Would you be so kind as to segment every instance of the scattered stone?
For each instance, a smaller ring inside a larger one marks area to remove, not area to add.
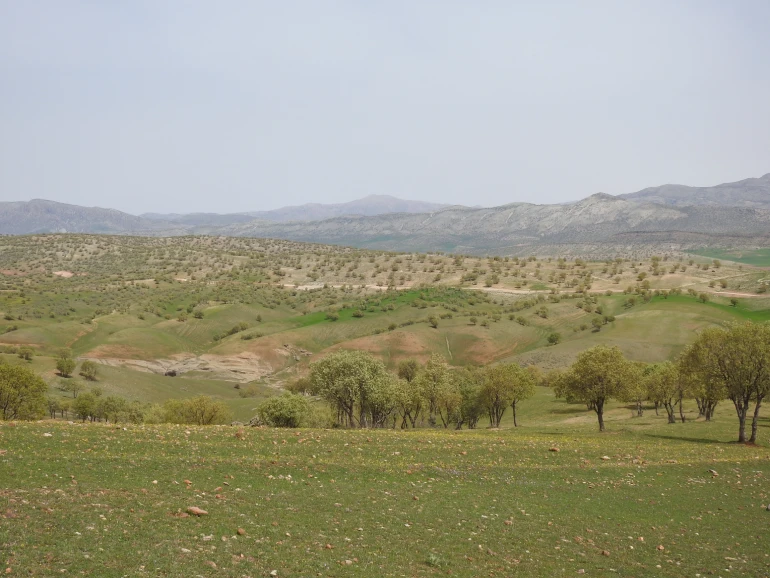
[[[548,450],[551,452],[558,452],[561,450],[557,447],[552,447]]]
[[[199,516],[208,515],[208,512],[200,508],[193,506],[187,508],[187,512],[194,515]]]
[[[662,545],[658,545],[657,548],[657,550],[661,551],[665,550],[664,546]]]
[[[245,535],[246,533],[246,531],[242,528],[238,528],[237,530],[237,534],[241,536]]]
[[[602,455],[601,460],[606,461],[612,459],[608,456],[603,456]]]
[[[610,552],[606,550],[604,550],[600,553],[604,556],[608,557],[610,556]]]
[[[173,370],[167,370],[164,374],[165,376],[170,377],[176,377],[177,375],[177,371],[172,369]]]
[[[711,473],[713,477],[715,477],[719,475],[717,471],[713,469],[708,469],[709,473]]]
[[[43,437],[52,437],[53,434],[49,433],[50,432],[45,432],[43,435]]]

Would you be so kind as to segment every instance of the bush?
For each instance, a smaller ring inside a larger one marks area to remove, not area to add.
[[[145,423],[169,423],[199,425],[206,425],[226,423],[230,421],[231,414],[227,405],[208,396],[201,395],[194,398],[182,400],[174,399],[168,400],[161,405],[153,406],[145,416]]]
[[[24,346],[18,350],[18,357],[25,360],[30,361],[35,353],[32,348]]]
[[[550,345],[554,345],[558,344],[561,340],[561,334],[557,332],[552,332],[554,333],[549,334],[547,340]]]
[[[273,427],[284,427],[293,428],[300,427],[306,419],[310,413],[310,406],[308,400],[305,396],[289,393],[287,392],[280,396],[270,398],[261,403],[257,409],[257,413],[262,422]]]

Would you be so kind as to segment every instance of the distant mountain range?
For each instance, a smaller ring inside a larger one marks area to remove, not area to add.
[[[139,216],[155,220],[160,220],[191,225],[221,225],[241,223],[256,219],[275,222],[306,221],[313,221],[351,215],[370,216],[391,213],[423,213],[436,211],[449,205],[400,199],[389,195],[370,195],[366,197],[345,203],[333,204],[310,203],[297,206],[289,206],[273,210],[219,215],[210,213],[178,214],[167,214],[147,213]]]
[[[732,183],[727,183],[709,187],[693,187],[682,185],[666,185],[644,189],[637,192],[623,195],[619,197],[632,200],[678,206],[682,207],[696,205],[746,207],[770,209],[770,173],[758,178],[751,178]]]
[[[174,229],[181,232],[182,228],[168,223],[159,223],[112,209],[85,207],[39,199],[34,199],[27,202],[0,202],[0,234],[11,234],[15,235],[57,232],[115,234],[123,234],[137,232],[144,232],[148,234],[175,234]]]
[[[770,245],[770,178],[769,174],[762,177],[710,187],[666,185],[616,197],[599,193],[575,203],[552,205],[517,203],[491,208],[440,205],[385,196],[371,196],[352,202],[332,205],[312,204],[261,212],[229,214],[147,214],[135,216],[109,209],[88,208],[41,200],[0,204],[0,234],[59,232],[130,234],[165,236],[192,234],[268,237],[392,250],[443,251],[469,253],[519,254],[531,247],[583,245],[660,245],[680,248],[709,246]]]

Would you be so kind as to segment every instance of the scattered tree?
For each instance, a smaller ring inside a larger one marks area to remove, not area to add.
[[[44,415],[46,408],[46,395],[48,388],[47,384],[33,371],[23,366],[13,365],[0,361],[0,410],[3,420],[26,419],[36,419]]]
[[[602,344],[582,352],[570,369],[560,376],[556,383],[555,388],[557,397],[565,398],[570,403],[584,403],[596,413],[600,431],[605,431],[604,418],[604,408],[607,401],[611,399],[622,399],[625,394],[624,390],[635,376],[634,366],[624,358],[621,351],[615,346],[609,347]]]

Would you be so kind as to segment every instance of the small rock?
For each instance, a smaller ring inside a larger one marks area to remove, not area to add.
[[[49,433],[50,432],[45,432],[43,435],[43,437],[52,437],[53,434]]]
[[[662,545],[658,545],[657,548],[657,550],[661,551],[665,550],[664,546]]]
[[[557,447],[552,447],[548,450],[551,452],[558,452],[561,450]]]
[[[604,550],[600,553],[604,556],[608,557],[610,556],[610,552],[606,550]]]
[[[601,460],[606,461],[612,459],[608,456],[603,456],[602,455]]]
[[[270,572],[270,576],[276,576],[278,575],[278,571],[277,570],[273,570]]]
[[[208,515],[208,512],[200,508],[193,506],[187,508],[187,512],[194,515],[199,516]]]
[[[709,469],[708,471],[715,477],[718,476],[718,472],[717,471],[713,469]]]
[[[237,534],[241,536],[245,535],[246,533],[246,531],[242,528],[238,528],[237,530]]]

